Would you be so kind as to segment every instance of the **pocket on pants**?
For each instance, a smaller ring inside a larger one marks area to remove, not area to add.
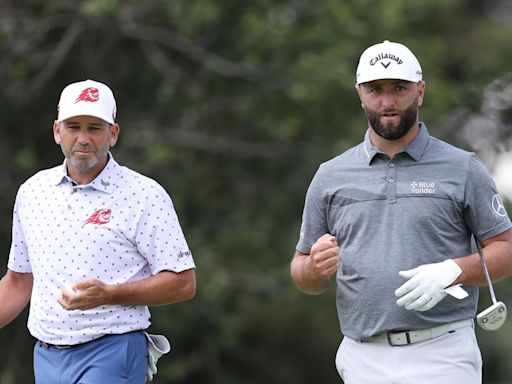
[[[471,345],[473,347],[468,349],[472,352],[472,359],[474,363],[475,370],[478,372],[481,372],[483,363],[480,349],[477,342],[476,335],[473,329],[472,328],[468,328],[466,329],[462,329],[461,332],[463,332],[467,333],[470,340],[471,340]]]

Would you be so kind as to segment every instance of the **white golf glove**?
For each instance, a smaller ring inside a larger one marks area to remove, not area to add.
[[[148,343],[148,365],[146,379],[145,383],[152,381],[153,377],[157,372],[157,362],[160,357],[170,351],[170,344],[166,337],[162,335],[147,334],[149,333],[144,332]]]
[[[399,298],[396,303],[408,310],[426,311],[432,308],[448,294],[460,299],[467,297],[467,292],[458,285],[444,289],[450,284],[462,273],[461,268],[451,259],[439,263],[425,264],[413,269],[405,271],[400,271],[399,275],[408,279],[404,284],[395,291],[395,295]]]

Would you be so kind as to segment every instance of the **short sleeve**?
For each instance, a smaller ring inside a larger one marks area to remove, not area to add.
[[[497,235],[511,228],[512,226],[511,222],[495,184],[489,172],[479,159],[473,154],[469,163],[465,188],[464,211],[465,220],[470,230],[481,241]]]
[[[320,237],[328,232],[328,227],[326,213],[325,191],[323,189],[321,183],[321,167],[314,176],[306,194],[299,239],[296,250],[305,254],[309,254],[312,246],[318,239]]]
[[[195,267],[192,255],[187,243],[172,202],[171,198],[167,193],[160,185],[156,184],[151,189],[150,196],[147,200],[146,206],[139,220],[137,228],[136,242],[139,252],[145,257],[149,264],[153,274],[166,270],[178,273]]]
[[[16,272],[24,273],[28,273],[32,272],[27,244],[25,240],[25,236],[21,220],[22,195],[23,195],[21,186],[17,194],[13,211],[12,234],[12,239],[8,264],[8,268]]]

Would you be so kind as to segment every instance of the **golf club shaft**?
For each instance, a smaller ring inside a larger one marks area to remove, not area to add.
[[[478,252],[480,256],[480,260],[485,274],[489,289],[491,297],[493,304],[496,304],[497,302],[491,279],[489,274],[487,266],[485,261],[483,252],[481,248],[479,240],[475,237],[475,242]]]

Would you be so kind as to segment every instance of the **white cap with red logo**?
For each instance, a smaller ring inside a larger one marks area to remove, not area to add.
[[[376,80],[389,79],[398,79],[413,82],[418,82],[422,80],[422,69],[416,57],[405,45],[385,40],[384,42],[368,47],[362,54],[356,72],[356,84],[359,84]]]
[[[57,120],[60,122],[72,117],[85,115],[97,117],[111,124],[114,124],[116,115],[116,103],[113,93],[109,87],[105,84],[88,79],[83,81],[70,84],[64,88],[61,94],[58,106],[58,115]]]

